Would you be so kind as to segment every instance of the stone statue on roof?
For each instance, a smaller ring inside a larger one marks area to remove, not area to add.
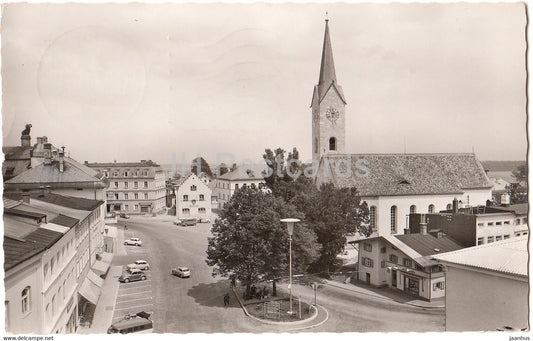
[[[30,135],[30,131],[32,126],[31,124],[26,124],[25,129],[22,131],[21,135]]]

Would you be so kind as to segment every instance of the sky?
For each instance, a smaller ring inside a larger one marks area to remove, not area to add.
[[[302,160],[311,159],[311,99],[313,87],[318,81],[325,15],[327,10],[338,84],[342,85],[346,99],[346,151],[350,153],[402,153],[475,152],[480,160],[524,160],[526,156],[526,11],[521,3],[389,4],[322,3],[312,4],[34,4],[4,4],[2,23],[2,129],[4,145],[18,145],[25,123],[32,123],[31,137],[46,136],[56,146],[64,146],[76,160],[95,162],[153,160],[161,163],[188,162],[200,154],[211,163],[260,161],[265,148],[299,149]]]

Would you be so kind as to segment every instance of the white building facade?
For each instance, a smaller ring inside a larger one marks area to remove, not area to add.
[[[182,178],[181,180],[175,188],[176,198],[176,216],[180,219],[185,219],[189,218],[202,219],[210,218],[212,213],[211,198],[212,192],[205,181],[194,174],[190,173]]]

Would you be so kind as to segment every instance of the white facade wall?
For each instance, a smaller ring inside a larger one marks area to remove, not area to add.
[[[491,214],[478,215],[476,218],[476,245],[480,245],[502,240],[508,239],[528,234],[527,216],[517,216],[513,213],[497,213]]]
[[[247,186],[255,185],[258,188],[265,185],[264,179],[256,179],[236,180],[216,179],[216,184],[214,193],[218,200],[219,208],[222,208],[224,204],[230,200],[237,188],[241,188],[246,185]]]
[[[209,218],[211,215],[211,198],[212,192],[205,182],[198,178],[195,174],[191,174],[179,187],[176,192],[176,200],[177,204],[176,215],[179,219],[192,218]],[[195,186],[195,190],[191,187]]]
[[[476,190],[466,191],[461,195],[448,194],[434,195],[387,196],[371,197],[362,197],[362,201],[366,201],[369,207],[376,206],[376,225],[379,235],[403,234],[405,228],[408,228],[408,217],[412,205],[416,205],[416,213],[427,213],[430,205],[434,205],[434,212],[438,212],[447,209],[447,205],[451,204],[454,198],[456,198],[464,203],[469,202],[471,206],[486,205],[486,200],[490,200],[492,196],[491,189],[486,190]],[[396,232],[391,233],[391,207],[396,205]]]
[[[528,326],[528,315],[529,311],[528,304],[528,279],[515,276],[508,276],[488,271],[477,271],[457,266],[447,266],[446,277],[447,292],[446,297],[446,331],[494,331],[505,326],[521,329]]]

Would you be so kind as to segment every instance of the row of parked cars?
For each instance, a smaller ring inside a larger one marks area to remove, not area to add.
[[[198,223],[209,223],[212,221],[208,218],[189,218],[185,219],[179,219],[174,221],[174,224],[180,226],[194,226]]]

